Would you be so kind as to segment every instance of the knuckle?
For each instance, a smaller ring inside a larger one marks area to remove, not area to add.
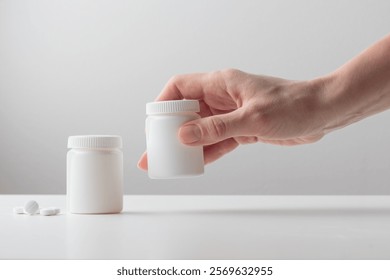
[[[226,134],[227,130],[227,126],[223,119],[216,117],[212,118],[211,118],[208,124],[207,131],[208,129],[208,134],[209,134],[211,138],[215,138],[219,139],[224,137]]]
[[[218,74],[221,80],[225,86],[226,91],[230,92],[231,93],[240,91],[239,89],[244,81],[243,77],[245,76],[245,73],[237,69],[232,68],[228,68],[218,72]]]
[[[164,100],[179,99],[183,99],[183,97],[180,90],[182,81],[183,81],[183,76],[181,75],[175,75],[170,78],[163,89],[158,98],[158,100]]]
[[[181,79],[181,76],[179,75],[175,75],[171,77],[168,81],[168,85],[177,85]]]
[[[220,73],[224,78],[228,80],[233,79],[239,75],[241,73],[242,73],[240,70],[232,68],[226,68],[228,69],[221,70]]]

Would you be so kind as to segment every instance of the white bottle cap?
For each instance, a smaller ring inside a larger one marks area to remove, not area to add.
[[[171,101],[167,101],[151,102],[146,104],[146,113],[147,115],[156,114],[168,113],[189,112],[199,112],[200,110],[199,101],[197,100],[173,100]]]
[[[70,136],[68,139],[68,148],[104,148],[108,149],[113,148],[111,149],[118,148],[122,148],[122,139],[120,136],[112,135],[83,135],[81,136]]]

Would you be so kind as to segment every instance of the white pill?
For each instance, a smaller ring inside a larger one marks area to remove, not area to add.
[[[40,210],[40,214],[46,216],[55,215],[60,213],[60,209],[58,208],[52,207],[48,207],[50,208],[41,208]]]
[[[24,207],[20,206],[16,207],[14,207],[13,210],[14,213],[17,214],[22,214],[26,213],[24,211]]]
[[[36,214],[39,209],[39,206],[37,202],[33,200],[29,201],[25,204],[24,210],[25,212],[26,213],[30,215],[32,215]]]

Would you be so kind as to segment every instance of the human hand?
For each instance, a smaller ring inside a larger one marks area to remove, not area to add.
[[[226,70],[210,73],[181,75],[173,77],[166,85],[156,101],[188,99],[197,99],[200,103],[200,119],[186,123],[179,130],[178,137],[182,143],[192,146],[204,145],[204,160],[206,164],[214,161],[233,150],[240,144],[260,142],[282,145],[296,145],[314,142],[320,139],[324,134],[322,130],[324,126],[321,111],[317,109],[319,101],[317,93],[321,91],[322,82],[318,81],[292,81],[271,77],[254,75],[235,70]],[[139,168],[147,170],[147,156],[144,152],[138,164]]]
[[[236,70],[227,70],[202,74],[179,75],[171,79],[164,88],[157,100],[196,99],[200,101],[201,119],[188,122],[181,127],[178,136],[183,143],[191,146],[204,145],[204,163],[210,163],[236,148],[240,144],[260,142],[282,145],[295,145],[315,142],[323,137],[328,132],[341,128],[372,115],[390,109],[390,34],[376,43],[330,74],[310,81],[291,81],[272,77],[252,75]],[[141,169],[147,170],[147,155],[143,154],[138,164]]]

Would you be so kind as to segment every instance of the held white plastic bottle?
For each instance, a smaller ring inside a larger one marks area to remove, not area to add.
[[[165,101],[146,103],[146,112],[148,116],[146,120],[146,131],[148,163],[148,174],[151,179],[165,179],[202,175],[204,171],[203,146],[192,147],[182,144],[178,137],[179,128],[186,122],[200,118],[197,113],[200,109],[198,100],[177,100],[173,101]]]
[[[71,150],[67,153],[67,208],[70,213],[84,214],[117,213],[122,211],[123,203],[123,155],[120,149],[122,146],[122,140],[120,136],[102,135],[88,135],[84,136],[71,136],[68,140],[68,146]]]

